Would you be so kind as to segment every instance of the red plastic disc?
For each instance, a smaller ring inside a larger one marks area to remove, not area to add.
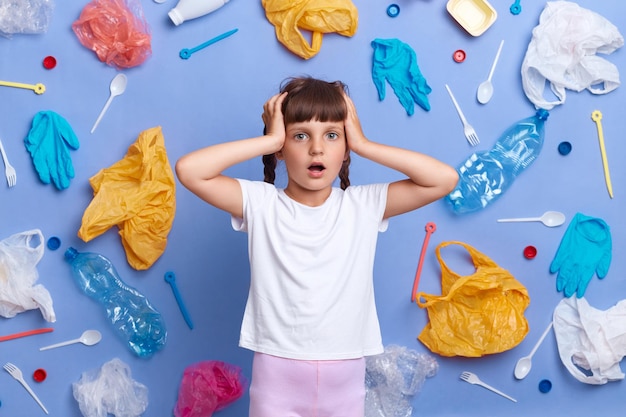
[[[57,63],[56,58],[52,56],[48,56],[44,58],[43,63],[44,68],[49,70],[55,68],[55,67]]]
[[[47,372],[44,369],[40,368],[38,369],[36,369],[33,374],[33,379],[37,382],[41,382],[45,380],[47,376]]]
[[[456,50],[453,55],[453,58],[455,62],[460,63],[464,61],[466,57],[466,54],[464,50],[458,49],[460,50]]]
[[[532,259],[536,257],[537,253],[537,249],[533,246],[528,246],[524,248],[524,257],[528,259]]]

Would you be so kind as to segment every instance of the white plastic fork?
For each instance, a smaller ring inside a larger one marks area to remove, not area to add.
[[[454,105],[463,125],[464,130],[464,134],[467,140],[471,146],[475,146],[479,144],[479,139],[475,130],[468,122],[458,104],[452,92],[447,84],[444,84],[452,100]]]
[[[5,174],[9,188],[15,186],[16,182],[16,171],[14,167],[9,163],[6,153],[1,140],[0,141],[0,151],[5,167]]]
[[[21,370],[11,363],[7,362],[4,366],[5,370],[24,387],[35,400],[47,415],[49,413],[48,411],[36,395],[24,380]]]
[[[478,385],[483,387],[508,399],[514,402],[517,402],[517,400],[492,387],[489,385],[481,381],[478,376],[470,372],[465,371],[461,373],[460,378],[461,379],[471,384]]]

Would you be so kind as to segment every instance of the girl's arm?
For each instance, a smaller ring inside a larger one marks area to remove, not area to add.
[[[384,218],[388,218],[414,210],[441,198],[451,192],[458,182],[458,175],[455,169],[448,165],[424,154],[400,148],[369,141],[363,133],[354,104],[349,97],[345,95],[348,112],[345,124],[347,139],[350,150],[362,157],[400,172],[406,175],[408,179],[395,182],[389,185],[387,201]]]
[[[284,124],[282,116],[281,107],[285,94],[278,94],[269,99],[264,105],[263,120],[266,126],[266,134],[262,136],[214,145],[194,151],[180,158],[177,162],[175,168],[178,179],[188,189],[206,202],[235,216],[242,217],[243,213],[243,203],[240,185],[235,179],[222,175],[223,171],[232,166],[256,157],[277,152],[282,148],[285,137]]]

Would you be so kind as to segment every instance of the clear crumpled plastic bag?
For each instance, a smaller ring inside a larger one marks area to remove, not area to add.
[[[438,363],[432,355],[415,351],[402,346],[390,345],[385,348],[384,353],[366,358],[366,394],[365,417],[412,417],[413,409],[411,403],[412,399],[420,392],[426,378],[434,377],[438,370]]]
[[[144,413],[148,405],[148,388],[144,385],[131,379],[130,367],[118,358],[115,358],[103,365],[100,369],[84,372],[79,381],[72,384],[73,395],[79,405],[80,411],[84,417],[106,417],[111,414],[117,417],[138,417]]]
[[[182,380],[174,413],[175,417],[210,417],[214,411],[221,410],[242,396],[247,381],[243,376],[239,367],[219,361],[202,361],[189,366],[185,369]]]
[[[0,316],[7,318],[13,317],[17,314],[28,310],[39,309],[46,321],[55,323],[56,319],[51,296],[47,289],[41,284],[35,285],[38,278],[38,272],[36,268],[44,253],[44,238],[41,230],[35,229],[13,235],[0,241]]]
[[[47,32],[52,16],[54,8],[54,4],[53,0],[0,0],[0,35],[10,38],[14,34],[41,34]]]
[[[567,89],[579,92],[586,89],[595,94],[605,94],[614,90],[620,85],[618,67],[595,53],[609,54],[624,45],[624,39],[615,25],[599,14],[579,6],[575,3],[564,1],[547,2],[538,24],[532,31],[532,38],[528,46],[521,68],[523,89],[527,97],[536,107],[548,110],[565,102]],[[547,80],[557,100],[549,101],[543,96]]]

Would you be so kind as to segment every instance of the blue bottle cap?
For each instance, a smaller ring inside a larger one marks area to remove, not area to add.
[[[59,238],[55,236],[51,237],[50,237],[47,242],[47,247],[51,250],[57,250],[60,246],[61,242]]]
[[[552,388],[552,384],[550,380],[544,379],[539,382],[539,391],[543,393],[548,393],[551,389]]]
[[[394,17],[394,18],[398,16],[400,12],[400,7],[396,4],[390,4],[387,9],[387,13],[389,17]]]
[[[569,154],[571,151],[572,147],[571,143],[567,141],[562,141],[558,146],[558,152],[562,155],[564,156]]]

